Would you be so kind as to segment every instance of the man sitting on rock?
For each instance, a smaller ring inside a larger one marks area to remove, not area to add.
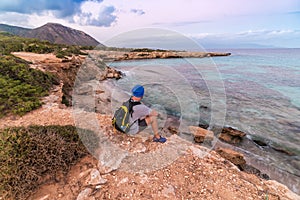
[[[166,142],[166,138],[162,137],[158,132],[158,126],[157,119],[158,113],[154,110],[143,104],[139,104],[132,107],[133,110],[132,114],[129,119],[129,123],[132,124],[128,133],[131,134],[136,134],[145,129],[150,124],[151,124],[154,134],[153,141],[162,143]],[[131,100],[134,102],[140,102],[142,99],[144,95],[144,87],[140,85],[136,85],[132,90],[132,95]]]

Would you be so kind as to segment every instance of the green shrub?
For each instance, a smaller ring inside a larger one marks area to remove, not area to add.
[[[5,198],[22,199],[27,198],[30,193],[36,189],[39,185],[46,181],[54,181],[57,175],[68,171],[71,166],[76,163],[78,159],[88,154],[88,152],[80,140],[76,127],[72,126],[33,126],[26,128],[22,127],[5,129],[0,131],[0,197]],[[79,129],[81,135],[86,135],[89,140],[90,148],[97,149],[97,136],[91,131]]]
[[[55,53],[59,58],[63,58],[65,56],[69,56],[73,54],[79,55],[83,55],[86,54],[80,51],[86,49],[91,49],[92,47],[91,46],[83,47],[73,45],[53,44],[47,41],[42,41],[37,39],[25,38],[20,37],[5,33],[6,32],[0,32],[0,54],[4,55],[8,55],[12,52],[18,52],[23,51],[43,54],[44,53]]]
[[[56,50],[54,52],[56,56],[56,57],[61,58],[65,58],[66,56],[79,55],[88,55],[85,53],[81,52],[81,49],[83,49],[83,47],[76,46],[72,45],[74,46],[69,46],[65,48],[56,48]]]
[[[7,79],[7,78],[0,75],[0,105],[1,103],[0,111],[2,115],[3,115],[10,111],[12,113],[21,115],[26,113],[27,112],[37,108],[42,105],[37,96],[38,95],[39,96],[44,93],[43,89],[39,87],[35,87],[25,83],[22,83],[18,80],[13,80]]]
[[[40,97],[47,95],[49,90],[53,85],[59,83],[58,79],[49,73],[45,73],[41,71],[30,68],[28,64],[20,59],[15,58],[12,56],[0,56],[0,61],[0,118],[6,114],[11,113],[22,115],[41,106]]]
[[[159,49],[155,49],[143,48],[139,48],[131,50],[131,52],[155,52],[153,51],[162,52],[167,52],[168,50]]]
[[[64,56],[69,56],[67,54],[61,51],[57,51],[55,54],[57,58],[61,58],[62,59],[66,57]]]

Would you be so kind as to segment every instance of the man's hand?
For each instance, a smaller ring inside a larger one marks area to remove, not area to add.
[[[150,114],[150,116],[154,116],[157,117],[158,116],[158,112],[156,110],[152,110]]]

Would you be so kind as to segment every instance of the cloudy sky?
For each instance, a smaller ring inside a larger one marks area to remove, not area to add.
[[[104,43],[113,36],[129,31],[146,28],[154,28],[165,29],[177,32],[191,38],[206,47],[269,47],[273,46],[280,47],[300,47],[300,0],[0,0],[0,23],[32,28],[38,27],[48,22],[55,22],[81,30],[89,34],[95,38],[100,42]]]

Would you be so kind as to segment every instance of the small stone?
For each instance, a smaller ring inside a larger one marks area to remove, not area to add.
[[[94,188],[96,189],[100,189],[101,187],[101,185],[98,185]]]
[[[76,200],[90,200],[94,199],[94,197],[90,197],[91,192],[92,194],[92,190],[91,188],[87,188],[85,189],[78,194],[80,195],[78,195]]]
[[[148,182],[148,176],[146,174],[142,174],[140,177],[140,183],[142,184],[146,184],[144,183]]]
[[[169,126],[168,129],[171,134],[178,134],[179,130],[178,132],[178,128],[173,126]]]
[[[48,194],[40,198],[40,200],[48,200],[50,195]]]
[[[91,171],[91,169],[88,169],[88,170],[81,172],[78,177],[81,178],[86,177]]]
[[[118,185],[121,184],[127,183],[129,179],[128,178],[127,176],[126,178],[124,178],[120,181]]]
[[[168,198],[176,197],[175,196],[175,190],[173,186],[171,185],[169,185],[163,189],[162,192],[163,196],[167,197]]]
[[[101,94],[106,92],[102,90],[95,90],[95,94]]]
[[[139,143],[135,146],[134,151],[134,152],[138,153],[145,152],[147,149],[143,144]]]
[[[90,174],[91,174],[91,178],[89,182],[90,185],[95,185],[104,184],[108,181],[107,180],[102,178],[99,171],[95,169],[93,169]]]

